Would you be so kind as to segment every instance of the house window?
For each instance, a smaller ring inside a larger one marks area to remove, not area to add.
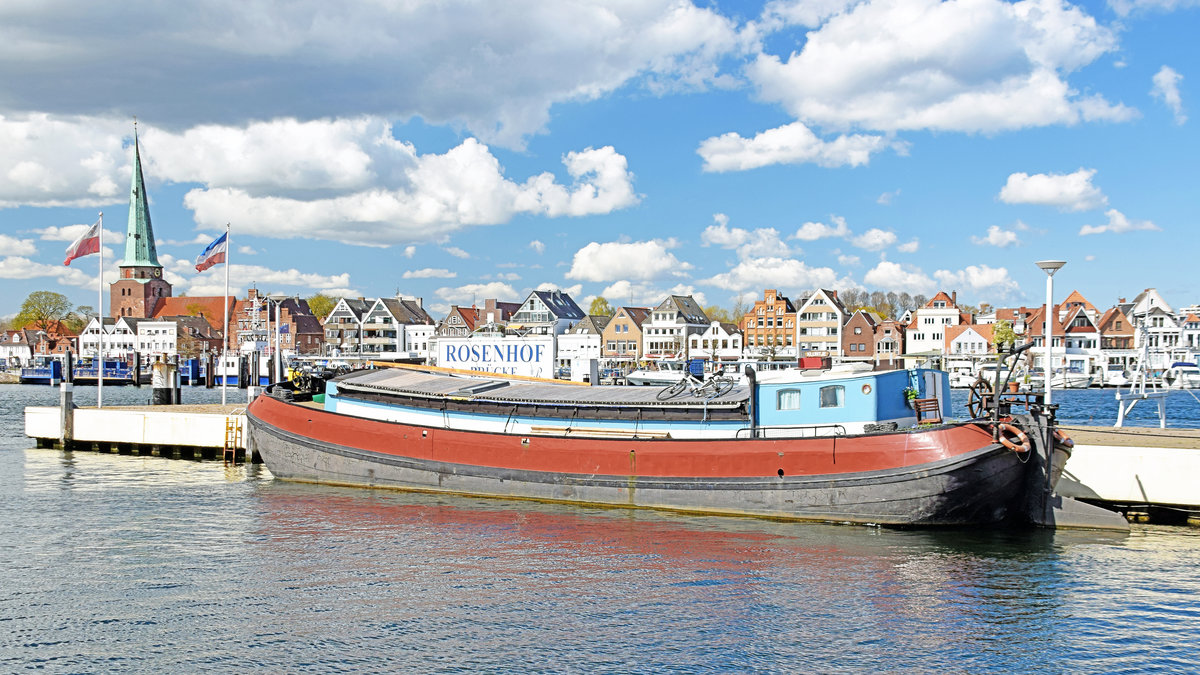
[[[777,410],[796,410],[800,409],[800,389],[784,389],[777,392]]]
[[[842,407],[844,403],[844,385],[828,385],[820,388],[820,408],[827,408]]]
[[[854,334],[856,335],[861,334],[862,330],[861,327],[855,327],[854,330]]]

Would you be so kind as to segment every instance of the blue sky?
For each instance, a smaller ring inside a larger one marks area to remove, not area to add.
[[[617,304],[652,304],[671,291],[727,308],[772,286],[793,298],[816,286],[921,293],[955,290],[966,303],[1040,304],[1045,280],[1034,260],[1065,258],[1055,289],[1078,289],[1099,307],[1155,286],[1175,306],[1200,303],[1195,283],[1197,135],[1191,113],[1200,60],[1200,1],[1128,0],[1074,4],[1052,0],[894,0],[692,4],[679,1],[370,4],[205,2],[182,8],[135,0],[111,6],[78,0],[0,4],[0,316],[12,315],[32,290],[61,291],[78,304],[96,304],[97,255],[61,266],[64,248],[103,210],[106,228],[105,281],[115,278],[126,224],[134,115],[138,124],[159,257],[178,296],[222,293],[223,268],[196,274],[191,261],[230,222],[232,230],[231,283],[240,296],[251,285],[270,293],[423,297],[433,314],[489,297],[518,302],[535,288],[563,288],[584,305],[598,294]]]

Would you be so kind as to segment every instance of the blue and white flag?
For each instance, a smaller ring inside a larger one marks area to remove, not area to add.
[[[210,244],[196,260],[195,268],[199,273],[217,264],[226,262],[227,241],[228,231]]]

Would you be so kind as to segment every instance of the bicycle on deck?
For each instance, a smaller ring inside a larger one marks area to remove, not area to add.
[[[706,380],[702,381],[688,372],[676,383],[663,388],[656,394],[658,400],[665,401],[687,393],[693,398],[712,399],[720,397],[732,390],[735,384],[733,379],[720,373],[715,374]]]

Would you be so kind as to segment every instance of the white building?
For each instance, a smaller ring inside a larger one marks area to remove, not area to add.
[[[956,293],[948,295],[944,292],[938,292],[925,306],[917,309],[906,329],[905,338],[905,351],[907,355],[943,356],[946,347],[945,336],[947,327],[970,322],[959,310],[956,303]]]
[[[508,321],[507,330],[529,335],[561,335],[587,316],[577,305],[569,295],[558,290],[551,291],[533,291]]]
[[[649,319],[642,324],[642,356],[648,359],[678,359],[687,357],[688,337],[692,334],[706,331],[712,323],[692,296],[670,295],[651,311]]]
[[[558,336],[556,349],[558,368],[570,368],[573,361],[580,359],[586,360],[591,359],[599,360],[602,355],[602,341],[603,331],[613,317],[607,316],[586,316],[564,333]]]
[[[800,302],[797,311],[795,345],[800,356],[836,357],[842,355],[842,328],[849,318],[850,314],[838,298],[835,292],[827,289],[817,289]]]
[[[699,358],[714,362],[731,361],[737,361],[741,359],[743,354],[743,334],[736,324],[712,321],[707,329],[700,333],[694,333],[689,336],[688,354],[690,358]]]

